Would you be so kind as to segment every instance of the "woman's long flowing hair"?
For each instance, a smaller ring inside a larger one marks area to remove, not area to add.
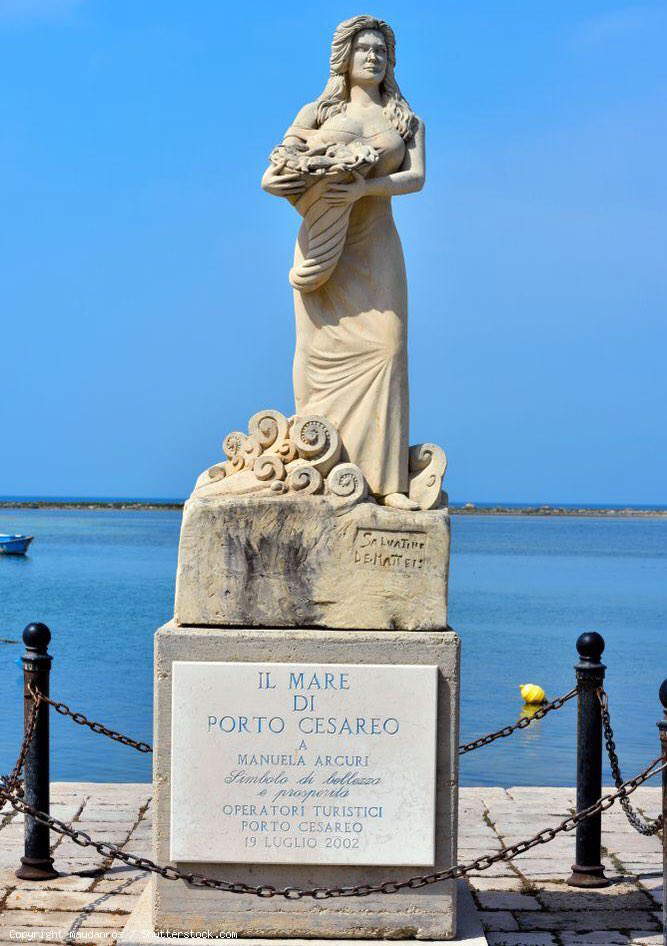
[[[317,100],[317,108],[316,119],[319,126],[328,118],[343,111],[350,97],[348,74],[354,37],[362,30],[374,30],[382,33],[386,44],[387,56],[386,72],[380,88],[384,106],[384,114],[389,122],[406,142],[414,136],[417,125],[417,118],[402,94],[394,76],[395,58],[395,37],[392,29],[386,22],[367,15],[360,15],[344,21],[335,30],[332,42],[330,61],[330,77],[323,91]]]

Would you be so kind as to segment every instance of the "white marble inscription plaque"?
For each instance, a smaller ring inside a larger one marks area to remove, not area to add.
[[[437,684],[437,666],[413,666],[175,661],[173,665],[172,726],[171,860],[192,862],[289,863],[428,866],[434,864]]]

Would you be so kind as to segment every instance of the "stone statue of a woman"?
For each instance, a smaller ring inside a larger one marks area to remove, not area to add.
[[[296,415],[321,415],[338,427],[343,451],[342,458],[360,467],[372,493],[383,505],[416,510],[420,504],[409,497],[409,410],[407,356],[407,291],[404,258],[392,214],[391,197],[421,190],[425,178],[424,126],[403,97],[394,76],[396,40],[387,23],[369,16],[358,16],[341,23],[334,32],[330,61],[330,78],[319,98],[300,109],[261,182],[268,193],[288,198],[304,216],[291,273],[296,319],[296,345],[294,368]]]
[[[248,418],[247,431],[231,430],[221,444],[226,458],[201,473],[183,510],[175,613],[178,624],[211,627],[302,627],[428,630],[446,629],[450,523],[446,495],[441,488],[448,460],[443,449],[432,442],[408,446],[407,293],[403,254],[392,216],[391,197],[420,190],[424,181],[424,128],[401,94],[394,77],[394,36],[386,22],[362,15],[339,24],[333,38],[330,77],[320,98],[302,108],[271,156],[262,184],[269,193],[285,197],[303,219],[288,280],[294,288],[296,347],[294,363],[295,414],[264,407]]]

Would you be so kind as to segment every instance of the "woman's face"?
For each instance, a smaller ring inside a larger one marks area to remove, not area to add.
[[[387,62],[387,52],[385,40],[381,32],[374,30],[363,30],[356,34],[353,40],[349,69],[348,71],[350,82],[362,85],[377,85],[384,79]]]

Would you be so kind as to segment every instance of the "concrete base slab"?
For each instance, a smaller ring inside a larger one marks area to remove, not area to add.
[[[224,937],[220,936],[216,939],[159,936],[155,934],[152,924],[151,915],[152,891],[153,879],[151,879],[117,940],[117,946],[178,946],[203,946],[219,944]],[[428,941],[434,946],[487,946],[488,942],[483,930],[479,916],[466,881],[461,879],[458,883],[457,933],[455,939]],[[380,943],[389,942],[393,944],[425,942],[414,940],[304,939],[295,939],[282,940],[285,946],[366,946],[376,946]],[[281,940],[251,937],[242,939],[244,946],[276,946]]]

